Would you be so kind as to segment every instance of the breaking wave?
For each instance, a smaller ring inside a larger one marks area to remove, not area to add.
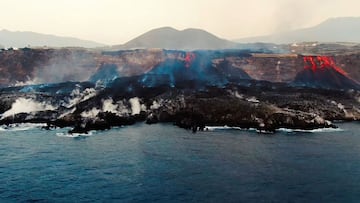
[[[256,131],[256,129],[254,128],[248,128],[232,127],[228,126],[224,125],[226,126],[205,126],[205,131],[211,131],[226,130],[241,130],[252,131]]]
[[[340,132],[344,131],[343,129],[339,128],[321,128],[309,130],[297,129],[280,128],[275,131],[277,132],[294,133],[298,132],[313,133],[321,133],[336,132]],[[258,130],[254,128],[248,128],[232,127],[228,126],[224,125],[226,126],[207,126],[205,127],[205,131],[210,131],[229,130],[234,130],[251,131],[255,131],[257,132]]]
[[[297,129],[290,129],[284,128],[280,128],[276,131],[290,133],[294,132],[298,132],[313,133],[320,133],[335,132],[339,132],[344,131],[343,129],[339,128],[321,128],[309,130]]]
[[[56,136],[61,137],[75,138],[84,137],[88,137],[93,135],[94,133],[94,131],[90,131],[87,133],[70,133],[60,132],[56,133]]]
[[[25,131],[33,129],[40,128],[47,126],[47,124],[45,123],[20,123],[16,124],[4,125],[0,126],[0,131]]]

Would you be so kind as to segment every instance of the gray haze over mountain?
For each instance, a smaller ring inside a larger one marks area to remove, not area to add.
[[[90,48],[101,47],[105,45],[103,44],[87,40],[83,40],[71,37],[62,37],[53,35],[49,35],[31,32],[14,32],[6,30],[0,30],[0,44],[6,47],[15,47],[20,48],[29,46],[32,47],[44,46],[51,47],[81,47]]]
[[[199,49],[218,49],[237,48],[238,44],[218,37],[206,31],[199,29],[187,29],[180,31],[170,27],[161,27],[163,28],[154,29],[139,36],[122,45],[118,45],[113,47],[115,49],[125,49],[148,48],[153,48],[176,49],[190,50]]]
[[[330,42],[356,42],[360,43],[360,17],[343,17],[339,18],[331,18],[323,22],[318,25],[313,27],[285,32],[264,36],[252,37],[239,39],[234,41],[241,42],[249,42],[247,43],[256,42],[261,42],[284,43],[303,42],[307,41]]]

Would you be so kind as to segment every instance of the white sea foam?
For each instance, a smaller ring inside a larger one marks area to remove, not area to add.
[[[228,126],[224,125],[226,126],[205,126],[205,130],[208,131],[226,130],[243,130],[252,131],[256,131],[256,129],[252,128],[250,128],[246,129],[248,128],[232,127]]]
[[[54,110],[57,108],[53,106],[52,105],[45,102],[39,102],[33,99],[29,98],[18,98],[12,105],[11,109],[3,113],[2,118],[1,116],[2,119],[6,117],[14,115],[20,113],[27,113],[41,111],[50,110]]]
[[[286,132],[290,133],[294,132],[298,132],[315,133],[320,133],[335,132],[339,132],[344,131],[343,129],[339,128],[321,128],[309,130],[297,129],[280,128],[276,131],[282,132]]]
[[[24,131],[47,126],[47,124],[45,123],[19,123],[15,124],[5,125],[0,126],[0,131]]]
[[[339,128],[321,128],[310,130],[296,129],[280,128],[275,131],[280,132],[288,132],[286,133],[298,132],[317,133],[338,132],[344,131],[343,129]],[[206,125],[205,130],[209,131],[226,130],[233,130],[254,131],[258,131],[257,129],[253,128],[246,129],[246,128],[235,127],[231,127],[224,125],[226,126],[207,126]]]
[[[93,135],[93,131],[89,131],[88,133],[70,133],[60,132],[56,133],[56,136],[61,137],[75,138],[80,137],[88,137]]]

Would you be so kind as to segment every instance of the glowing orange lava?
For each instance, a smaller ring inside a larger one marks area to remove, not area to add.
[[[311,68],[313,72],[315,72],[320,69],[324,69],[328,68],[329,69],[333,69],[340,73],[344,75],[347,75],[347,73],[341,68],[337,66],[336,66],[335,62],[332,57],[326,56],[305,56],[303,57],[304,63],[304,67],[305,69],[309,69]]]

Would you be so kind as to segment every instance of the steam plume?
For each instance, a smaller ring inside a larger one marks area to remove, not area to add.
[[[105,112],[118,113],[118,106],[117,104],[113,104],[113,100],[112,99],[108,99],[103,101],[103,105],[102,109],[104,113]]]
[[[140,98],[135,97],[133,99],[132,97],[129,101],[131,105],[132,115],[135,115],[140,113],[141,109],[141,105],[139,99]]]
[[[14,115],[20,113],[27,113],[41,111],[49,110],[53,110],[57,109],[53,106],[44,102],[41,103],[36,101],[32,99],[22,98],[18,98],[12,105],[11,109],[3,113],[2,118],[3,118]]]

